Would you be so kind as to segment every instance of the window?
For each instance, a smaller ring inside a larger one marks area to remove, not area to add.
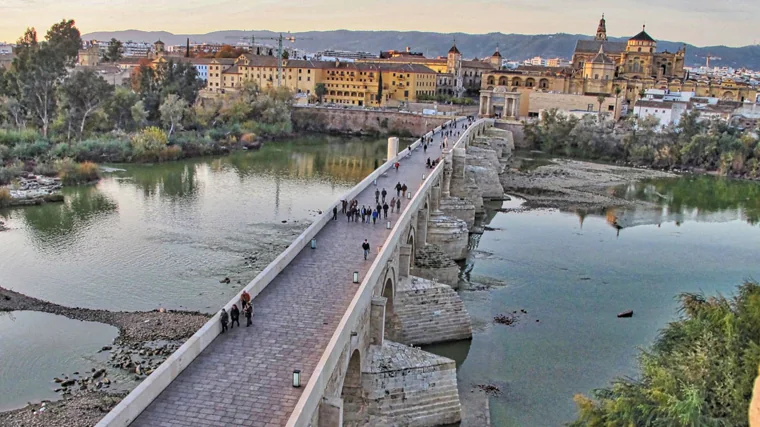
[[[301,81],[301,76],[298,76],[298,81]]]
[[[608,111],[614,111],[615,107],[614,105],[609,105],[608,107]]]
[[[310,81],[310,77],[307,77],[307,81]]]
[[[587,104],[587,111],[592,112],[590,111],[594,111],[594,107],[593,104]]]

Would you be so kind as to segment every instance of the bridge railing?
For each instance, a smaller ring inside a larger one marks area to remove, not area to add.
[[[125,427],[135,420],[172,381],[177,378],[180,374],[220,333],[220,316],[218,312],[133,390],[96,425],[96,427]],[[276,258],[233,298],[224,307],[228,312],[232,305],[239,302],[243,290],[250,293],[255,308],[255,297],[263,291],[311,241],[332,219],[331,204],[323,213]],[[343,195],[342,200],[352,200],[377,179],[393,167],[394,163],[402,158],[403,153],[387,161],[358,184]],[[412,151],[421,145],[421,139],[417,139],[410,147]]]
[[[352,330],[358,323],[363,308],[371,303],[374,285],[383,273],[383,267],[391,258],[395,249],[403,235],[403,231],[410,222],[414,212],[422,207],[426,199],[426,195],[437,182],[444,170],[444,162],[439,162],[422,184],[406,207],[386,240],[382,245],[382,249],[362,281],[358,290],[327,346],[286,425],[288,427],[305,427],[309,425],[312,415],[316,411],[327,386],[332,373],[337,367],[343,348],[349,343]],[[479,128],[493,124],[493,120],[482,119],[473,123],[460,137],[453,147],[457,146]],[[419,145],[419,139],[414,148]]]

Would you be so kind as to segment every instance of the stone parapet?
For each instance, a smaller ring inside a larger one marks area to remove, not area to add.
[[[431,354],[419,349],[386,340],[383,346],[369,346],[369,363],[362,375],[362,384],[367,400],[368,425],[377,426],[395,426],[428,427],[458,423],[461,419],[461,406],[457,390],[456,364],[453,360]]]
[[[416,251],[414,263],[410,273],[413,276],[424,278],[430,280],[435,280],[439,282],[450,286],[454,289],[458,289],[459,275],[459,266],[449,258],[447,254],[438,246],[430,244]]]
[[[470,318],[459,295],[450,286],[414,276],[399,283],[396,296],[397,306],[396,313],[400,322],[401,330],[399,341],[405,344],[419,345],[467,339],[472,338],[472,328]]]
[[[436,215],[431,215],[428,226],[428,232],[427,239],[429,243],[438,245],[452,260],[462,260],[466,258],[469,232],[467,222],[455,217],[438,214]]]

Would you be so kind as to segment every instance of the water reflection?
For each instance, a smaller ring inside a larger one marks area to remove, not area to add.
[[[678,226],[687,221],[708,222],[726,222],[740,220],[756,226],[760,221],[760,183],[718,178],[707,176],[695,176],[678,178],[649,180],[621,185],[610,189],[611,195],[633,201],[647,202],[648,206],[638,206],[634,208],[607,208],[600,210],[575,210],[581,226],[588,215],[602,216],[614,228],[618,230],[643,225],[660,225],[664,223],[674,223]]]
[[[61,239],[60,236],[76,236],[89,227],[93,222],[100,221],[117,210],[117,204],[103,193],[94,187],[82,187],[75,189],[68,189],[64,191],[65,203],[50,203],[38,206],[15,209],[10,213],[10,217],[21,215],[28,226],[32,240],[37,247],[42,250],[50,243],[64,244],[73,242],[75,239]]]

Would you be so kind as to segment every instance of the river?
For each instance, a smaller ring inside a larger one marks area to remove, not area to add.
[[[496,384],[503,394],[489,398],[493,426],[560,426],[573,420],[576,413],[572,395],[603,387],[617,376],[635,376],[637,349],[651,344],[662,327],[678,317],[676,296],[681,292],[730,293],[746,278],[760,278],[760,184],[703,177],[684,177],[631,184],[612,189],[618,196],[652,203],[652,207],[584,212],[561,212],[554,209],[491,214],[490,226],[495,230],[485,232],[467,262],[474,265],[470,277],[487,276],[506,281],[506,286],[485,292],[461,292],[475,329],[473,341],[431,346],[428,350],[457,359],[460,393],[468,393],[478,384]],[[512,327],[492,323],[496,315],[516,312],[520,321]],[[629,309],[635,310],[632,319],[618,319],[615,315]],[[504,203],[504,207],[519,207],[519,200]]]
[[[746,277],[760,277],[757,255],[760,244],[760,184],[688,177],[628,185],[610,190],[624,197],[651,203],[649,208],[591,212],[532,211],[489,214],[491,231],[486,231],[468,260],[473,266],[471,277],[486,276],[506,281],[506,286],[478,292],[461,292],[476,329],[472,341],[434,346],[431,350],[458,359],[461,393],[469,393],[475,384],[497,384],[504,393],[490,399],[493,426],[557,426],[572,420],[576,411],[571,396],[603,386],[618,375],[636,375],[636,348],[650,344],[661,327],[677,317],[675,296],[681,292],[729,293]],[[0,211],[0,216],[12,230],[0,233],[0,285],[64,305],[120,310],[151,310],[159,307],[212,311],[231,298],[261,267],[259,261],[279,252],[330,203],[371,172],[385,156],[386,141],[311,137],[265,145],[260,151],[154,165],[113,165],[127,170],[109,174],[95,186],[65,188],[66,203]],[[34,314],[18,313],[0,320],[0,338],[4,352],[18,359],[46,359],[13,365],[22,379],[38,368],[44,380],[4,382],[0,397],[6,408],[23,405],[26,401],[50,397],[52,373],[69,373],[90,362],[95,348],[109,344],[115,335],[112,329],[80,328],[93,333],[72,334],[60,354],[47,350],[48,334],[27,342],[9,337],[30,336],[54,320],[43,318],[21,321]],[[526,310],[514,327],[493,324],[493,316]],[[72,325],[62,322],[49,332],[59,336]],[[616,313],[633,308],[634,318],[617,320]],[[218,282],[226,276],[233,280],[229,286]]]
[[[314,136],[267,144],[256,152],[238,152],[228,156],[187,160],[155,165],[109,165],[126,170],[107,174],[96,186],[66,187],[64,203],[0,210],[0,217],[11,230],[0,233],[0,286],[63,305],[116,310],[152,310],[160,307],[211,312],[231,299],[248,281],[311,223],[315,216],[380,165],[387,154],[387,140]],[[76,321],[58,322],[57,316],[17,311],[0,319],[0,378],[0,410],[21,406],[30,401],[54,397],[52,377],[91,366],[96,349],[111,343],[117,332],[113,327]],[[50,341],[50,333],[70,339]],[[11,371],[25,381],[12,381]],[[79,324],[80,334],[67,333]],[[219,283],[225,277],[231,278],[232,284]],[[54,322],[57,327],[38,333]],[[17,362],[6,364],[6,356]]]

